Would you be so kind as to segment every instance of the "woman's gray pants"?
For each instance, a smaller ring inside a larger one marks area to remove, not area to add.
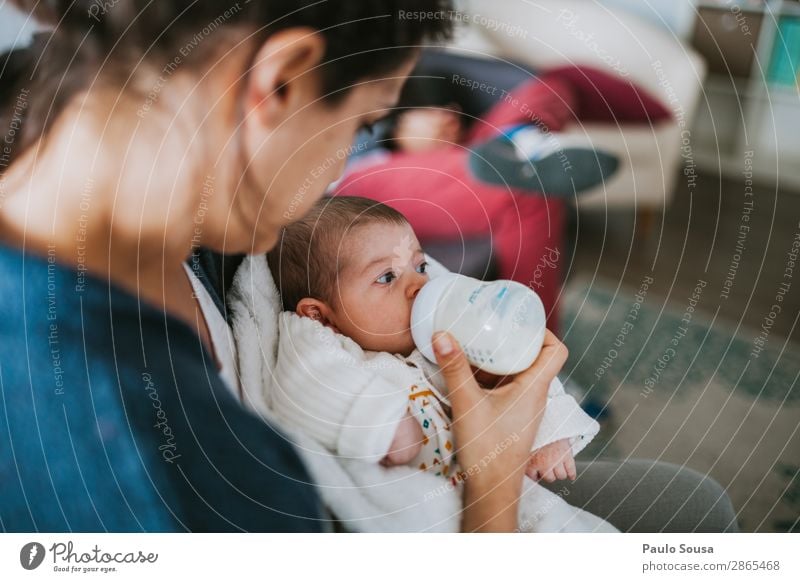
[[[592,461],[576,462],[577,478],[573,483],[567,480],[541,484],[571,504],[606,520],[623,532],[738,532],[735,512],[725,490],[714,480],[691,469],[668,463],[638,459],[620,461],[603,459]]]

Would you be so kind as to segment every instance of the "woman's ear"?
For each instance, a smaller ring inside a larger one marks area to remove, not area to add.
[[[331,321],[332,312],[328,305],[324,302],[313,298],[303,298],[298,303],[296,309],[297,315],[310,318],[321,323],[325,326],[330,328],[337,332],[339,331]]]
[[[278,126],[311,101],[319,97],[321,93],[320,74],[315,70],[322,60],[325,49],[325,41],[319,33],[309,28],[297,27],[283,30],[269,36],[257,52],[248,76],[246,99],[248,115],[255,115],[265,127],[272,129]]]

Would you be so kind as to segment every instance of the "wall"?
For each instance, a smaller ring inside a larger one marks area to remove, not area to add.
[[[0,52],[6,51],[13,45],[19,43],[23,44],[28,41],[35,28],[34,24],[26,16],[21,14],[6,0],[0,0]]]
[[[672,31],[677,37],[686,38],[691,33],[695,13],[695,0],[598,0],[599,3],[613,10],[624,10]]]

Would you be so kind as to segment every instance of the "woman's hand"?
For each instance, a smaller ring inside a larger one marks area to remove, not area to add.
[[[548,330],[540,355],[531,367],[512,378],[506,383],[491,390],[485,390],[480,387],[459,345],[448,333],[434,334],[433,346],[447,386],[453,414],[452,428],[456,442],[458,462],[466,478],[462,531],[513,531],[517,526],[517,508],[524,473],[530,458],[530,451],[544,412],[549,385],[566,361],[567,348]]]

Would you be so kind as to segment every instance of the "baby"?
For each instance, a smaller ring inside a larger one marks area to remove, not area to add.
[[[465,117],[457,104],[451,103],[444,107],[424,107],[403,109],[392,118],[380,122],[369,136],[363,133],[356,139],[355,154],[347,165],[349,174],[389,160],[389,150],[399,154],[422,154],[435,155],[436,150],[455,146],[464,154],[471,176],[482,183],[550,196],[565,196],[571,199],[577,194],[591,190],[615,173],[619,164],[616,157],[606,152],[589,147],[581,137],[549,131],[546,127],[524,116],[502,113],[508,106],[505,100],[497,106],[500,114],[488,113],[486,119],[468,128],[462,121]]]
[[[409,464],[457,482],[465,474],[457,468],[451,432],[447,390],[435,365],[427,361],[415,347],[410,330],[411,308],[416,295],[429,278],[429,263],[409,223],[398,211],[366,198],[342,197],[322,199],[305,218],[285,228],[279,243],[267,257],[284,309],[276,375],[280,387],[273,396],[272,407],[292,425],[302,428],[336,454],[377,461],[386,466]],[[596,423],[583,414],[572,398],[552,389],[540,431],[567,435],[533,450],[526,473],[532,480],[551,481],[576,477],[572,445],[596,434]]]

